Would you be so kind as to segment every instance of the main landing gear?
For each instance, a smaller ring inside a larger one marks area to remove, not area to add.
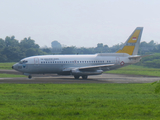
[[[76,75],[74,77],[75,79],[79,79],[80,76]]]
[[[88,77],[89,76],[86,75],[82,76],[82,79],[87,79]]]
[[[82,78],[83,79],[87,79],[89,77],[87,75],[83,75]],[[79,79],[80,76],[76,75],[74,77],[75,79]]]

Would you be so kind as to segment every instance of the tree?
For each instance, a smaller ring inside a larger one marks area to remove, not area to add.
[[[22,55],[20,51],[20,48],[18,47],[5,47],[2,53],[3,56],[4,54],[7,58],[8,59],[5,58],[7,62],[12,62],[19,61],[20,58],[25,57],[23,56]]]
[[[103,43],[98,43],[96,48],[95,49],[96,53],[102,53],[103,47]]]
[[[108,45],[104,45],[103,48],[102,52],[103,50],[103,54],[104,53],[108,52],[109,48]]]
[[[75,48],[74,46],[70,47],[65,47],[63,48],[61,53],[64,54],[75,54],[76,53]]]
[[[45,54],[40,48],[38,44],[36,44],[34,40],[32,40],[29,36],[27,40],[27,38],[23,38],[25,39],[21,40],[20,45],[21,51],[26,54],[24,55],[27,57],[35,55],[38,55]]]
[[[121,50],[124,44],[122,42],[121,44],[117,44],[112,46],[111,48],[110,46],[109,52],[117,52],[120,48]]]
[[[27,49],[26,54],[27,57],[36,55],[37,54],[36,49],[32,48],[28,48],[30,49]]]
[[[42,51],[48,54],[52,54],[52,52],[50,48],[41,48]]]
[[[22,49],[23,48],[27,49],[32,48],[39,49],[39,45],[34,43],[36,42],[29,37],[28,39],[26,38],[25,37],[22,41],[21,39],[20,45]]]
[[[60,53],[62,51],[62,47],[60,43],[57,41],[52,41],[51,45],[52,47],[52,52],[56,54],[56,53]]]
[[[1,51],[6,47],[5,42],[3,39],[0,39],[0,51]]]
[[[88,48],[83,47],[79,48],[75,48],[75,53],[80,54],[93,54],[94,52],[94,48]]]
[[[8,47],[18,47],[19,45],[19,41],[15,39],[15,37],[14,36],[8,37],[8,35],[5,39],[5,46]]]

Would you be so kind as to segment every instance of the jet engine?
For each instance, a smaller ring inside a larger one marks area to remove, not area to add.
[[[92,71],[94,70],[90,71],[86,71],[85,69],[85,71],[77,69],[73,69],[71,72],[72,75],[80,75],[78,76],[85,75],[98,75],[103,73],[103,70],[98,70]]]

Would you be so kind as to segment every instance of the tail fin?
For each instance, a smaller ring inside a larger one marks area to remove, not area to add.
[[[143,29],[143,27],[137,27],[127,40],[122,48],[122,49],[119,50],[115,53],[128,53],[130,55],[137,55],[140,43],[142,33]]]

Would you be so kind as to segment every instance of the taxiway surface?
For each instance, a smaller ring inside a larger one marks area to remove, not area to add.
[[[74,77],[72,76],[60,76],[52,74],[47,74],[49,75],[33,75],[33,78],[31,79],[26,78],[28,77],[20,78],[0,78],[0,83],[12,83],[27,84],[31,84],[48,83],[62,84],[81,83],[151,83],[160,80],[160,77],[143,76],[129,75],[110,74],[105,74],[93,76],[89,76],[87,80],[79,79],[74,79]],[[0,73],[15,74],[22,74],[12,70],[0,70]]]

